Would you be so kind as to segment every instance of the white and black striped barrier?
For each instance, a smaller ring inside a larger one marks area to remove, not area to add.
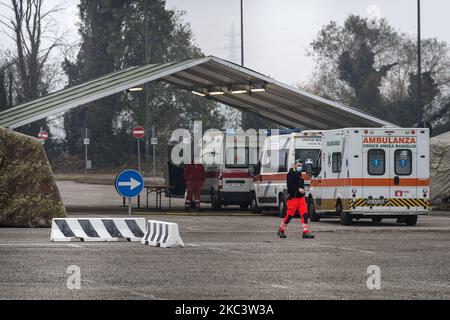
[[[178,224],[174,223],[160,221],[151,220],[147,221],[147,226],[145,235],[140,242],[145,245],[157,246],[165,248],[170,247],[184,247],[184,244],[179,234]]]
[[[120,239],[125,239],[129,241],[141,241],[145,233],[146,223],[144,218],[54,218],[52,222],[51,236],[50,241],[70,241],[76,239],[83,241],[117,241]]]

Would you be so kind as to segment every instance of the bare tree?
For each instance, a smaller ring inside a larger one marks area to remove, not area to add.
[[[18,96],[18,103],[30,100],[40,96],[42,75],[45,66],[53,49],[62,44],[62,36],[58,36],[53,15],[62,9],[58,6],[45,11],[43,7],[44,0],[11,0],[11,5],[1,3],[10,10],[11,16],[2,15],[0,23],[10,31],[6,33],[12,40],[16,48],[16,62],[20,85]]]

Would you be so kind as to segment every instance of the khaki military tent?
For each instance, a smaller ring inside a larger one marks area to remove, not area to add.
[[[430,146],[430,156],[431,160],[430,167],[431,188],[430,192],[432,203],[436,206],[446,208],[450,207],[450,132],[448,132],[432,138],[431,137]]]

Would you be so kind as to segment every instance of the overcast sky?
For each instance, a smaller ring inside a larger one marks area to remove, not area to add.
[[[313,69],[314,63],[306,54],[306,49],[322,26],[332,20],[342,23],[350,13],[367,16],[369,8],[376,6],[384,17],[397,29],[412,35],[416,35],[416,0],[270,0],[244,0],[244,31],[245,65],[260,72],[291,85],[307,80]],[[240,48],[240,0],[167,0],[167,7],[186,11],[185,20],[191,25],[197,44],[205,54],[228,59],[234,56],[239,60]],[[450,44],[450,0],[422,0],[422,37],[436,37]],[[66,9],[56,17],[60,31],[66,31],[69,41],[77,41],[77,0],[46,0],[46,6],[60,4]],[[2,33],[0,39],[0,48],[8,48],[11,42]],[[234,39],[236,47],[232,49],[232,39],[230,35],[233,23],[236,35]],[[0,0],[0,3],[9,3],[9,0]],[[4,7],[0,7],[1,12],[4,13]]]

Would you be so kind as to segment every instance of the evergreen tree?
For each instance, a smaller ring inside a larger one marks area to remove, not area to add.
[[[132,66],[145,64],[144,0],[127,1],[99,0],[81,0],[79,6],[81,22],[79,31],[82,41],[76,62],[65,61],[64,68],[71,85]],[[94,166],[107,167],[123,164],[130,159],[128,154],[135,154],[135,141],[131,134],[132,127],[137,124],[145,125],[145,93],[132,94],[122,93],[92,103],[85,108],[81,107],[66,113],[64,120],[67,147],[70,153],[76,155],[82,155],[82,140],[85,126],[89,128],[91,133],[91,148],[95,150],[92,156]],[[217,128],[222,129],[224,120],[216,108],[216,104],[210,101],[179,90],[162,83],[150,83],[150,121],[156,125],[159,138],[158,155],[165,155],[166,143],[167,139],[175,128],[182,127],[189,128],[195,120],[203,120],[206,125],[213,125]],[[203,56],[199,48],[194,45],[192,33],[188,25],[183,22],[182,13],[166,9],[164,0],[148,0],[148,17],[149,57],[150,63],[161,63],[179,61]]]
[[[412,37],[394,30],[386,20],[382,20],[377,28],[373,28],[367,20],[358,16],[350,15],[342,27],[335,22],[330,22],[321,29],[316,39],[312,42],[309,54],[315,57],[317,64],[316,72],[312,80],[304,89],[333,100],[343,103],[370,113],[380,118],[405,127],[417,125],[417,113],[422,114],[424,119],[441,128],[450,125],[449,113],[450,53],[448,45],[435,39],[422,39],[423,58],[422,63],[422,104],[418,111],[417,94],[417,42]]]

